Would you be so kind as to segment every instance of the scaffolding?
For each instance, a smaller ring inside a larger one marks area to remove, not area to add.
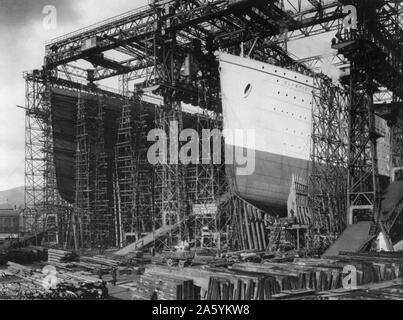
[[[312,231],[317,234],[326,234],[335,238],[344,230],[347,225],[347,188],[348,128],[348,95],[344,88],[338,87],[332,83],[330,79],[322,77],[320,78],[315,78],[315,88],[313,98],[312,123],[312,150],[311,154],[312,170],[310,177],[310,200]]]
[[[75,249],[81,249],[88,248],[92,245],[93,236],[91,228],[92,196],[91,176],[92,172],[91,163],[91,147],[90,134],[87,121],[90,116],[89,104],[85,100],[79,91],[77,102],[76,142],[75,167],[75,195],[74,210],[72,218],[73,237]]]
[[[194,216],[194,221],[193,238],[195,241],[195,247],[204,250],[216,250],[220,248],[220,243],[217,222],[218,208],[216,203],[216,199],[218,194],[215,172],[216,168],[213,162],[213,154],[205,154],[207,144],[210,150],[212,142],[210,136],[205,133],[210,132],[216,127],[209,118],[209,116],[197,115],[197,129],[199,140],[199,150],[202,149],[199,159],[199,163],[188,169],[188,178],[191,185],[189,191],[192,203],[192,209]]]
[[[188,202],[185,191],[185,169],[183,165],[179,160],[178,149],[179,151],[179,133],[183,128],[183,123],[180,103],[174,102],[172,104],[166,103],[166,109],[159,109],[157,112],[157,117],[156,121],[157,127],[167,134],[165,141],[165,147],[160,150],[159,159],[162,159],[155,168],[156,204],[156,211],[154,225],[154,231],[160,228],[179,224],[181,226],[169,235],[171,236],[164,239],[164,245],[166,249],[171,249],[182,241],[186,241],[186,233],[187,229],[184,220],[189,214]]]
[[[95,234],[94,245],[101,249],[107,248],[113,246],[115,242],[115,236],[113,226],[114,222],[114,218],[111,211],[110,186],[108,179],[108,158],[105,149],[105,112],[106,104],[104,96],[100,96],[98,100],[98,110],[96,120],[96,129],[97,127],[96,140],[94,149],[95,155],[95,166],[94,191],[93,218],[91,222],[94,234]]]
[[[25,208],[23,214],[23,232],[30,234],[39,234],[46,230],[46,236],[43,241],[53,244],[59,243],[65,234],[64,222],[69,218],[71,210],[71,206],[61,198],[57,188],[57,183],[53,143],[52,117],[51,106],[51,86],[44,76],[38,72],[30,74],[25,72],[24,77],[26,81],[26,118],[25,141]]]
[[[118,189],[119,191],[117,194],[119,206],[117,219],[119,244],[120,247],[126,245],[127,237],[134,236],[134,241],[139,238],[140,229],[137,204],[138,184],[137,178],[138,172],[137,158],[135,152],[135,129],[136,123],[134,122],[133,107],[131,104],[125,104],[122,108],[122,115],[120,120],[117,143],[115,147],[116,157],[116,168]]]
[[[137,141],[136,145],[137,153],[138,177],[137,176],[138,190],[137,207],[139,219],[140,229],[139,235],[140,237],[153,231],[153,219],[155,214],[153,196],[154,195],[153,188],[153,171],[148,159],[148,143],[147,139],[148,133],[148,127],[147,122],[150,117],[149,113],[145,109],[140,99],[138,99],[138,110],[136,114],[138,121],[138,129],[136,133]]]
[[[392,170],[395,168],[403,168],[403,128],[402,124],[394,123],[392,128],[391,139],[391,166]]]
[[[349,186],[348,198],[349,204],[348,206],[351,211],[349,220],[349,224],[353,223],[352,211],[357,210],[370,211],[374,216],[376,222],[380,209],[380,192],[379,177],[377,157],[377,141],[380,137],[379,132],[376,132],[375,123],[375,116],[373,104],[373,92],[370,86],[370,80],[366,79],[363,83],[360,79],[360,71],[353,66],[352,71],[351,83],[350,110],[350,131],[349,176],[348,180]]]
[[[116,220],[118,239],[118,246],[121,247],[138,240],[145,234],[152,231],[152,186],[151,169],[147,159],[147,128],[146,119],[148,116],[143,108],[140,99],[136,99],[123,105],[117,136],[118,136],[115,148],[116,184],[118,190],[116,196],[118,204],[116,214]]]
[[[240,248],[262,248],[264,240],[247,235],[247,229],[234,231],[247,225],[259,236],[256,223],[261,227],[264,214],[252,205],[244,207],[244,203],[222,205],[218,203],[228,190],[224,166],[216,165],[201,155],[202,164],[184,166],[176,159],[175,149],[160,150],[160,156],[167,161],[151,168],[146,159],[146,118],[154,117],[156,126],[167,134],[167,146],[181,147],[179,139],[171,136],[171,124],[176,122],[178,133],[184,128],[182,102],[202,108],[197,120],[197,130],[222,128],[220,104],[219,71],[213,52],[219,49],[289,68],[312,75],[312,71],[302,63],[298,63],[287,53],[285,43],[330,31],[339,31],[333,48],[351,62],[351,74],[344,89],[339,89],[320,78],[314,99],[312,201],[316,231],[338,234],[351,219],[345,218],[345,198],[348,190],[347,208],[373,212],[375,220],[379,220],[380,204],[379,175],[377,171],[377,139],[373,95],[383,86],[398,98],[402,98],[402,47],[393,45],[400,37],[399,15],[403,11],[400,2],[377,1],[378,8],[362,0],[321,2],[311,0],[307,6],[300,0],[290,6],[284,1],[185,1],[155,1],[150,5],[57,39],[47,44],[44,69],[25,74],[27,83],[26,158],[25,195],[27,228],[34,232],[59,224],[56,241],[78,248],[108,245],[123,246],[146,233],[160,234],[161,229],[169,225],[170,235],[157,245],[170,249],[181,241],[196,239],[196,246],[212,250],[222,241],[212,237],[205,241],[208,234],[226,234],[226,242],[237,242]],[[75,190],[74,211],[61,199],[57,187],[52,131],[51,90],[56,87],[78,93],[76,125]],[[105,97],[113,97],[123,101],[114,158],[110,160],[105,148]],[[135,82],[135,87],[163,98],[163,106],[155,105],[155,116],[145,112],[137,98],[129,102],[129,81]],[[357,30],[345,29],[343,25],[343,5],[356,5],[359,13]],[[119,76],[119,91],[102,89],[98,81]],[[131,57],[120,61],[107,58],[101,53],[114,49]],[[82,59],[92,63],[93,69],[87,70],[70,63]],[[96,103],[84,99],[84,92],[100,98]],[[240,216],[235,213],[233,221],[228,219],[230,210],[241,210]],[[396,127],[393,138],[399,140],[401,134]],[[400,153],[396,143],[394,154]]]
[[[24,225],[24,232],[30,232],[37,233],[43,230],[43,218],[45,214],[43,206],[45,196],[44,192],[47,184],[45,173],[47,161],[45,150],[45,143],[50,111],[47,104],[43,103],[43,99],[45,94],[46,86],[42,81],[35,81],[34,75],[25,74],[26,86],[26,136],[25,159],[25,200]]]
[[[222,120],[219,116],[221,107],[219,100],[212,87],[207,87],[211,90],[201,90],[204,94],[200,101],[202,101],[201,105],[210,103],[210,107],[204,108],[205,112],[197,115],[197,128],[199,148],[199,162],[195,165],[188,167],[188,192],[191,199],[194,218],[194,226],[192,234],[197,249],[213,252],[220,251],[222,242],[222,235],[227,232],[220,227],[222,209],[221,211],[217,200],[227,192],[227,183],[225,175],[225,165],[222,158],[224,154],[224,140],[222,136]],[[219,155],[220,161],[216,160]]]

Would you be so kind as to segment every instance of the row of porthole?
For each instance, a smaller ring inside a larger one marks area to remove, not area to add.
[[[252,90],[252,86],[250,82],[249,84],[246,85],[244,92],[244,98],[248,98]],[[305,99],[301,99],[302,103],[305,103]],[[298,97],[294,96],[294,100],[297,100],[297,98]],[[278,95],[282,94],[280,93],[282,92],[278,91]],[[286,97],[289,97],[289,94],[286,94]],[[310,102],[311,105],[314,103]],[[279,82],[279,80],[276,81]]]
[[[279,70],[275,69],[275,73],[278,73],[278,71]],[[294,76],[294,79],[298,79],[298,77],[296,76]],[[283,73],[284,76],[287,76],[287,73]],[[306,83],[309,83],[309,80],[306,80]],[[263,65],[262,68],[263,69],[265,69]]]
[[[297,148],[301,150],[306,148],[302,147],[297,147]],[[295,148],[296,146],[292,145],[290,145],[291,148]],[[284,144],[286,147],[289,146],[289,144],[288,146],[285,142]]]
[[[302,119],[307,120],[307,117],[299,116],[299,119]],[[277,108],[275,107],[272,109],[275,111],[277,111]],[[288,116],[290,113],[286,111],[287,112],[285,112]],[[292,113],[291,116],[295,116],[295,113]],[[284,113],[284,110],[281,110],[282,113]]]
[[[288,134],[292,134],[297,135],[298,133],[296,130],[292,131],[291,132],[289,128],[285,128],[285,129],[287,133]],[[306,134],[303,132],[302,131],[300,135],[303,136],[309,136],[309,134]],[[280,131],[275,130],[278,132]]]
[[[282,92],[278,91],[278,95],[282,94],[280,93]],[[305,99],[302,99],[303,104],[305,101]],[[294,100],[295,100],[298,98],[294,96]],[[287,95],[286,93],[286,97],[289,97],[288,93]],[[313,102],[309,103],[312,104],[312,103]]]
[[[301,136],[304,136],[304,132],[301,132]],[[298,133],[294,130],[293,133],[296,134]],[[286,128],[286,131],[289,131],[289,128]]]

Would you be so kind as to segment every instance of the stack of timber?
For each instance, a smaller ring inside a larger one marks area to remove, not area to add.
[[[365,259],[375,261],[381,259],[390,259],[400,261],[398,260],[403,260],[403,252],[363,252],[359,253],[343,252],[339,252],[340,257],[346,257],[346,256],[358,259]]]
[[[99,277],[110,274],[115,269],[119,275],[130,275],[134,273],[137,274],[141,274],[143,269],[139,267],[134,267],[134,265],[126,262],[126,261],[113,260],[103,256],[96,256],[92,257],[86,256],[81,256],[78,262],[69,263],[68,267],[72,267],[72,266],[88,270],[95,274]]]
[[[311,299],[330,300],[403,300],[403,279],[397,279],[397,280],[361,286],[353,290],[340,289],[335,291],[322,293],[312,297],[310,297]]]
[[[143,265],[153,263],[153,257],[151,253],[147,253],[142,251],[135,251],[123,256],[114,255],[114,259],[125,265]]]
[[[234,274],[233,279],[212,276],[210,279],[207,296],[207,300],[225,300],[229,301],[246,300],[268,300],[275,294],[281,291],[277,282],[274,277],[254,276],[250,276],[249,279],[235,275]]]
[[[375,283],[384,281],[388,281],[403,277],[403,258],[401,253],[358,253],[340,252],[338,257],[335,257],[339,263],[343,263],[345,265],[352,265],[357,269],[358,279],[358,284],[363,285],[371,283]]]
[[[193,281],[183,277],[171,275],[169,276],[156,273],[142,275],[138,281],[127,286],[122,285],[132,291],[132,298],[135,300],[161,300],[165,301],[186,300],[200,300],[200,288],[194,285]]]
[[[268,263],[262,264],[244,263],[246,264],[237,264],[233,265],[232,269],[241,272],[263,274],[261,275],[269,276],[275,279],[279,287],[278,293],[285,291],[307,289],[319,291],[325,291],[342,287],[343,268],[340,266],[330,266],[323,267],[319,265],[315,266],[306,266],[299,264]]]
[[[340,257],[325,259],[311,259],[295,258],[291,263],[277,263],[269,261],[262,263],[234,263],[228,268],[216,268],[205,266],[186,267],[182,269],[174,267],[160,266],[148,266],[141,281],[135,286],[139,296],[149,300],[155,292],[158,297],[158,280],[162,281],[159,285],[163,293],[162,298],[173,300],[175,293],[163,286],[163,279],[175,279],[180,273],[180,280],[191,280],[197,286],[201,288],[201,299],[218,300],[264,300],[287,299],[302,299],[308,295],[324,297],[324,293],[330,293],[343,287],[343,281],[350,272],[352,266],[356,271],[357,285],[360,286],[396,280],[403,277],[403,258],[401,254],[392,255],[388,254],[361,254],[341,253]]]
[[[392,280],[403,277],[403,260],[400,258],[386,258],[360,257],[349,255],[344,258],[330,259],[295,259],[295,262],[290,264],[274,263],[255,264],[251,263],[237,264],[232,265],[232,269],[240,272],[255,273],[271,276],[275,278],[280,287],[280,291],[305,289],[319,291],[327,291],[342,288],[342,283],[346,266],[353,266],[357,272],[357,285],[362,285]]]
[[[78,256],[76,253],[72,252],[54,249],[49,249],[48,252],[48,262],[51,263],[58,264],[78,261]]]
[[[15,276],[9,272],[5,271],[0,273],[0,300],[16,300],[39,299],[45,297],[45,292],[40,288],[36,285],[32,283]]]
[[[77,264],[79,264],[86,268],[94,270],[103,269],[111,270],[114,269],[118,269],[121,264],[117,261],[101,256],[87,257],[89,256],[81,256],[79,260],[81,262]]]
[[[87,274],[83,272],[71,272],[60,270],[55,271],[56,278],[61,282],[69,282],[74,285],[87,284],[94,284],[102,282],[90,274]],[[45,273],[40,270],[35,270],[29,267],[10,262],[8,262],[8,271],[15,275],[28,276],[30,280],[38,284],[43,285],[43,280],[47,275],[45,271]]]
[[[352,289],[348,288],[342,288],[335,290],[323,292],[297,291],[281,294],[274,296],[275,299],[302,300],[403,300],[403,279],[397,279],[395,280],[358,286]]]
[[[12,262],[8,262],[7,264],[8,268],[8,272],[9,271],[14,274],[32,274],[30,273],[34,271],[31,268],[20,265]]]
[[[108,297],[106,283],[103,282],[87,274],[81,273],[72,273],[60,270],[55,271],[54,276],[56,281],[51,288],[45,288],[46,278],[50,274],[39,270],[35,270],[25,266],[24,266],[10,262],[8,264],[8,273],[21,279],[25,283],[29,283],[31,287],[34,286],[35,291],[38,295],[32,298],[45,299],[80,299],[93,300],[104,299]]]
[[[271,294],[277,293],[280,289],[277,284],[272,278],[259,274],[255,274],[240,272],[232,272],[225,268],[195,267],[181,269],[177,268],[171,268],[164,266],[153,266],[146,269],[145,274],[156,277],[163,276],[171,277],[180,273],[181,277],[193,281],[196,286],[201,287],[200,295],[202,300],[211,299],[213,298],[218,300],[228,298],[232,300],[242,299],[246,300],[255,299],[265,299],[269,298]]]

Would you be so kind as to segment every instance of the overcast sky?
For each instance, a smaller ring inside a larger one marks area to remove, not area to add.
[[[0,191],[24,185],[24,145],[25,117],[24,110],[18,109],[15,105],[25,105],[25,85],[22,75],[23,71],[41,68],[44,54],[45,41],[64,34],[147,4],[148,0],[7,0],[0,0],[0,140]],[[320,39],[320,45],[314,41],[304,42],[304,46],[294,43],[294,47],[303,48],[300,57],[312,54],[325,53],[329,51],[329,40]],[[45,30],[43,26],[43,20],[46,16],[43,12],[43,7],[53,5],[57,10],[57,28],[53,30]]]
[[[25,85],[22,76],[23,71],[41,68],[44,54],[44,44],[46,40],[53,38],[133,9],[146,4],[148,0],[115,0],[111,1],[105,0],[0,0],[0,138],[0,191],[24,185],[24,173],[25,117],[24,110],[18,109],[15,105],[25,105]],[[53,30],[44,30],[42,21],[47,16],[41,12],[46,5],[53,5],[57,10],[57,28]]]

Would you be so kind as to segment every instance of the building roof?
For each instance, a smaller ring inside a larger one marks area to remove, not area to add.
[[[18,217],[20,214],[20,212],[11,208],[2,208],[0,205],[0,217],[8,216],[6,217],[14,216]]]
[[[14,209],[13,206],[7,203],[0,203],[0,210],[12,210]]]

